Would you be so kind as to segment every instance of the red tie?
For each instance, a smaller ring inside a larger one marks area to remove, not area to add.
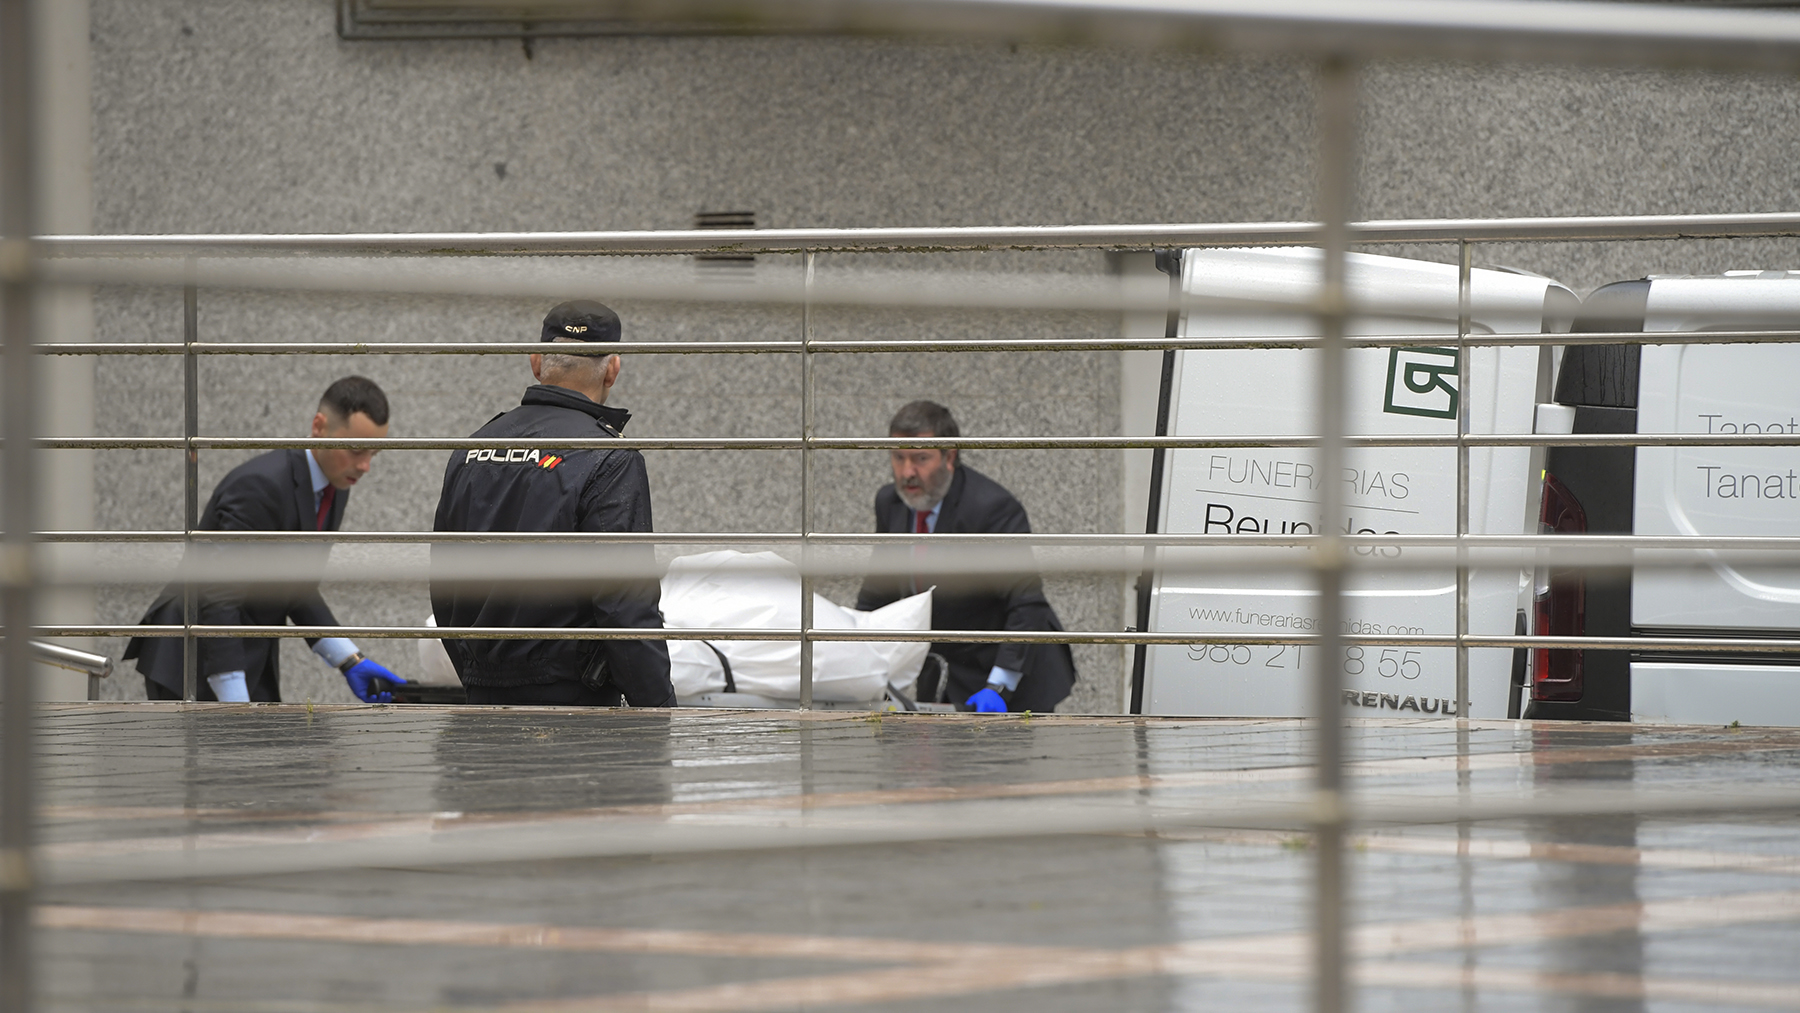
[[[911,593],[917,595],[920,591],[920,578],[919,571],[922,567],[926,551],[924,544],[915,544],[912,549],[913,563],[913,572],[910,578]],[[915,511],[915,533],[924,534],[930,533],[928,522],[928,512]]]
[[[335,486],[328,485],[321,496],[315,526],[317,530],[325,531],[325,525],[335,499]]]

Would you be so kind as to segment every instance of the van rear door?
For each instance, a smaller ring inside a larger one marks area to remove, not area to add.
[[[1352,333],[1420,336],[1408,347],[1352,349],[1346,358],[1349,434],[1455,434],[1459,397],[1470,397],[1471,432],[1529,434],[1539,377],[1539,348],[1471,348],[1469,388],[1458,391],[1454,339],[1459,311],[1458,269],[1450,265],[1351,253],[1346,278],[1356,304],[1407,308],[1405,316],[1358,316]],[[1159,529],[1169,533],[1306,534],[1319,530],[1321,482],[1343,481],[1349,533],[1452,533],[1456,530],[1456,460],[1454,448],[1349,449],[1343,475],[1322,476],[1309,449],[1181,449],[1166,455]],[[1291,568],[1160,575],[1152,591],[1151,630],[1194,633],[1193,644],[1147,648],[1143,705],[1147,713],[1235,716],[1305,715],[1310,647],[1207,644],[1204,637],[1316,633],[1316,596],[1304,549],[1294,549]],[[1316,434],[1315,350],[1251,349],[1178,352],[1168,431],[1181,437]],[[1344,651],[1345,706],[1355,716],[1426,717],[1454,715],[1454,652],[1448,648],[1355,648]],[[1345,633],[1453,634],[1456,578],[1451,570],[1393,568],[1355,575],[1348,584]],[[1183,291],[1199,296],[1296,302],[1312,298],[1319,282],[1320,254],[1316,249],[1188,250],[1183,258]],[[1576,299],[1565,287],[1543,278],[1478,269],[1472,275],[1473,333],[1542,333],[1548,320],[1567,317]],[[1537,527],[1529,448],[1472,449],[1470,531],[1477,533],[1520,533]],[[1472,633],[1514,634],[1525,574],[1514,567],[1471,574],[1470,629]],[[1182,337],[1316,335],[1316,320],[1302,313],[1267,315],[1193,311],[1182,320]],[[1477,649],[1470,654],[1471,715],[1506,717],[1513,652]],[[1363,548],[1373,561],[1400,560],[1402,548]]]
[[[1635,530],[1640,535],[1800,535],[1800,447],[1641,447],[1638,452],[1634,498]],[[1642,349],[1638,393],[1639,433],[1800,433],[1800,346],[1787,344],[1651,345]],[[1633,573],[1631,611],[1633,630],[1643,635],[1795,636],[1800,630],[1800,568],[1784,555],[1764,565],[1716,558],[1710,565],[1681,569],[1639,568]],[[1690,722],[1800,725],[1800,669],[1775,655],[1683,657],[1640,653],[1631,662],[1631,711],[1634,719]],[[1717,278],[1651,278],[1645,309],[1645,332],[1800,329],[1800,272],[1738,272]]]

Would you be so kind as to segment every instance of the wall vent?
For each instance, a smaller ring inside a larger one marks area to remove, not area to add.
[[[524,39],[566,37],[784,34],[793,31],[776,23],[681,21],[621,20],[583,9],[592,6],[573,0],[503,0],[497,3],[480,0],[337,0],[339,38],[362,41],[467,38],[515,38]]]
[[[702,278],[710,280],[749,280],[753,275],[756,258],[754,254],[745,252],[718,252],[695,255],[694,260]],[[694,215],[693,227],[698,230],[746,230],[756,228],[755,213],[751,211],[702,211]]]

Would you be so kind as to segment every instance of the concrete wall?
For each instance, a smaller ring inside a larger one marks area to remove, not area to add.
[[[95,230],[102,232],[294,232],[681,228],[700,210],[754,210],[761,227],[1289,220],[1310,214],[1312,90],[1309,68],[1291,61],[793,38],[593,39],[341,42],[329,0],[92,0]],[[1799,88],[1785,79],[1385,64],[1367,73],[1361,213],[1377,217],[1787,210],[1800,180]],[[970,435],[1096,435],[1143,430],[1156,356],[927,356],[848,357],[820,365],[820,434],[877,434],[895,406],[917,396],[949,403]],[[203,366],[203,433],[299,436],[325,383],[348,371],[366,371],[394,396],[394,435],[463,435],[513,403],[527,380],[523,364],[497,358],[208,359]],[[331,297],[202,292],[201,336],[238,339],[501,340],[534,335],[542,301],[375,296]],[[641,356],[630,360],[616,400],[638,413],[631,432],[643,435],[793,434],[799,416],[797,368],[778,358]],[[658,453],[651,460],[659,530],[776,530],[795,524],[797,460],[782,454]],[[1144,464],[1121,454],[986,453],[970,459],[1019,494],[1039,531],[1106,531],[1140,527]],[[1793,243],[1510,246],[1478,251],[1477,261],[1533,268],[1584,288],[1643,273],[1793,265]],[[936,337],[1115,333],[1122,321],[1072,315],[822,314],[819,336]],[[180,432],[179,365],[158,360],[109,359],[98,365],[98,433]],[[110,527],[180,526],[177,454],[115,452],[99,468],[95,523]],[[347,528],[429,527],[443,455],[391,453],[354,498]],[[622,304],[630,339],[791,338],[800,325],[794,312]],[[816,520],[826,530],[863,531],[885,466],[879,454],[840,454],[822,462]],[[115,289],[95,299],[99,340],[167,340],[180,333],[179,293]],[[881,258],[881,267],[1100,274],[1110,263],[1098,253]],[[1129,622],[1118,581],[1057,579],[1050,594],[1070,628],[1117,629]],[[426,610],[422,589],[332,590],[327,591],[343,622],[417,622]],[[1078,647],[1084,680],[1066,710],[1118,710],[1123,692],[1121,651]],[[290,644],[285,661],[292,698],[343,699],[336,679]],[[135,621],[151,589],[103,594],[102,621]],[[407,672],[411,644],[364,645]],[[209,453],[201,471],[207,489],[238,457]],[[873,258],[826,258],[822,271],[864,270]],[[757,272],[795,272],[796,257],[763,257]],[[653,269],[691,277],[685,260]],[[129,676],[109,691],[141,694]],[[1445,247],[1412,253],[1450,260]],[[853,581],[828,589],[845,601]]]

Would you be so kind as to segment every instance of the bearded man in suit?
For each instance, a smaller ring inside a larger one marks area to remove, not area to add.
[[[921,550],[904,547],[879,550],[880,570],[865,579],[855,608],[869,611],[936,585],[931,613],[933,630],[1063,631],[1063,627],[1047,600],[1027,549],[1019,551],[1015,561],[981,575],[948,574],[932,577],[933,560],[948,561],[955,549],[928,545]],[[939,449],[894,449],[889,455],[895,482],[881,487],[875,499],[876,533],[951,534],[1030,533],[1025,508],[1001,485],[958,460],[957,448]],[[947,661],[948,697],[961,708],[986,712],[1023,711],[1049,712],[1068,695],[1077,676],[1068,644],[939,643],[931,649]],[[949,409],[929,401],[916,401],[903,406],[890,421],[889,436],[956,438],[961,432]],[[921,686],[921,695],[930,696],[936,687]]]
[[[352,487],[369,472],[376,451],[365,447],[270,450],[232,469],[216,487],[199,520],[200,531],[338,531]],[[198,587],[196,625],[271,625],[340,626],[314,583],[264,588],[218,583]],[[278,640],[271,638],[198,637],[198,700],[280,702]],[[389,407],[383,390],[367,377],[349,376],[332,383],[323,395],[310,425],[313,438],[380,439],[388,433]],[[136,660],[150,700],[182,700],[184,677],[183,639],[179,637],[133,637],[123,657]],[[349,638],[308,638],[314,654],[343,673],[354,695],[366,702],[388,702],[392,695],[375,684],[377,677],[398,685],[406,682],[377,662],[364,657]],[[139,622],[143,625],[183,625],[183,584],[171,583]],[[321,564],[329,547],[317,546]]]

